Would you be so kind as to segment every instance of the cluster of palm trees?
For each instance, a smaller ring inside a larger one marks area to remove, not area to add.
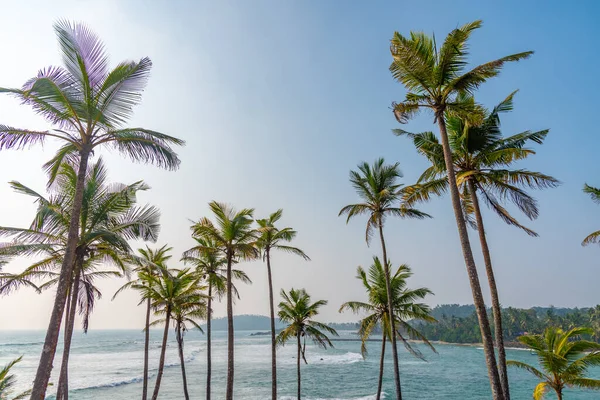
[[[152,400],[158,397],[170,324],[175,325],[185,398],[189,398],[183,353],[185,331],[207,319],[207,399],[211,394],[211,302],[225,296],[228,322],[228,359],[226,399],[233,399],[234,377],[234,341],[233,304],[237,291],[233,281],[250,282],[247,276],[233,265],[262,257],[267,267],[271,324],[272,366],[272,398],[277,396],[276,346],[296,340],[298,369],[298,395],[300,399],[300,360],[305,358],[306,336],[322,347],[329,347],[335,331],[314,319],[325,300],[313,302],[304,289],[281,291],[278,317],[290,325],[276,336],[274,292],[272,280],[272,251],[284,251],[309,259],[302,250],[287,245],[297,234],[292,228],[277,228],[282,210],[255,221],[253,208],[237,210],[223,203],[210,202],[211,218],[201,218],[190,227],[195,246],[182,254],[183,268],[167,268],[171,248],[144,249],[135,254],[127,241],[137,239],[156,242],[159,230],[159,211],[154,207],[137,205],[136,193],[150,188],[141,181],[129,185],[107,184],[104,161],[91,162],[94,152],[103,147],[111,147],[134,161],[149,163],[174,171],[181,163],[174,149],[185,144],[182,140],[153,130],[125,126],[144,89],[152,64],[148,58],[121,63],[111,70],[102,42],[86,25],[60,21],[55,24],[64,65],[44,68],[20,88],[0,88],[29,106],[51,124],[51,130],[39,131],[0,125],[0,149],[22,149],[41,144],[51,137],[62,144],[53,158],[46,163],[49,197],[18,182],[10,183],[17,192],[34,198],[38,209],[29,228],[0,227],[0,234],[12,240],[1,247],[0,262],[23,256],[42,257],[20,274],[1,274],[0,289],[5,294],[24,284],[40,291],[55,286],[56,296],[30,398],[38,400],[45,398],[63,319],[65,341],[57,398],[68,399],[68,365],[70,346],[77,310],[83,317],[83,329],[87,330],[89,316],[100,293],[93,281],[106,276],[136,276],[121,289],[137,289],[146,308],[146,332],[143,399],[148,397],[148,327],[164,323],[163,343]],[[537,237],[537,233],[521,224],[504,206],[510,202],[530,220],[539,216],[537,201],[525,190],[557,187],[559,181],[549,175],[513,167],[514,163],[535,154],[530,144],[542,144],[549,130],[528,131],[505,137],[500,130],[500,115],[512,110],[515,91],[490,111],[475,101],[475,91],[487,80],[498,75],[505,64],[531,57],[531,51],[510,55],[467,69],[468,39],[482,25],[480,20],[452,30],[439,48],[433,38],[416,31],[405,37],[396,31],[391,40],[391,75],[407,89],[405,100],[392,104],[395,117],[403,125],[423,109],[431,110],[439,129],[439,138],[431,132],[413,134],[399,128],[393,133],[411,139],[417,150],[432,164],[412,186],[398,184],[401,174],[398,163],[388,164],[381,158],[373,164],[363,163],[349,177],[362,202],[346,206],[339,212],[349,220],[360,215],[367,216],[366,239],[368,246],[374,233],[379,237],[381,252],[367,272],[359,267],[358,276],[367,291],[368,302],[347,302],[339,309],[367,313],[360,326],[364,353],[368,337],[380,326],[383,336],[378,395],[380,399],[386,341],[391,343],[396,398],[402,399],[397,343],[400,339],[413,354],[421,356],[406,340],[407,335],[428,341],[407,320],[433,321],[428,306],[419,302],[431,293],[427,288],[408,289],[406,283],[411,270],[403,264],[393,274],[383,229],[388,217],[425,219],[431,217],[414,206],[449,191],[476,311],[494,400],[510,400],[499,295],[480,205],[482,201],[505,222]],[[494,336],[489,321],[466,226],[477,228],[491,293]],[[586,185],[584,190],[598,202],[600,190]],[[582,244],[597,242],[600,231],[588,236]],[[557,337],[564,333],[549,331],[548,336]],[[161,318],[151,322],[152,312]]]

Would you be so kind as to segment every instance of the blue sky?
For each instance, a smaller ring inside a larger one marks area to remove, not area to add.
[[[436,34],[439,43],[456,26],[480,18],[485,25],[472,36],[471,48],[473,64],[529,49],[537,52],[531,59],[506,67],[502,75],[486,84],[476,95],[479,102],[491,107],[515,89],[520,90],[515,99],[515,110],[502,120],[505,134],[551,128],[547,141],[522,167],[552,175],[564,182],[560,188],[537,193],[541,211],[540,219],[527,224],[541,235],[534,239],[497,221],[493,213],[484,214],[503,305],[526,307],[535,305],[586,306],[598,303],[598,247],[581,248],[582,237],[599,228],[600,209],[580,191],[585,182],[600,186],[600,176],[595,157],[600,141],[595,125],[599,27],[592,19],[599,14],[596,2],[495,2],[343,2],[339,1],[107,2],[39,2],[33,7],[13,3],[6,7],[0,49],[5,59],[0,65],[0,86],[19,86],[41,67],[61,62],[51,24],[60,17],[86,22],[103,38],[114,65],[120,60],[149,56],[155,64],[143,102],[130,124],[155,129],[187,140],[187,146],[180,152],[182,167],[175,173],[135,164],[104,151],[113,180],[127,183],[143,179],[153,188],[141,198],[162,208],[162,233],[158,244],[171,243],[177,255],[191,245],[188,221],[208,214],[207,203],[214,199],[242,207],[255,207],[258,218],[283,207],[283,223],[299,230],[297,244],[313,258],[310,264],[284,255],[275,258],[275,287],[304,287],[316,297],[330,300],[322,318],[329,320],[350,320],[356,317],[336,313],[341,302],[364,297],[359,282],[354,278],[356,265],[366,266],[378,247],[367,248],[364,242],[364,219],[348,224],[336,215],[341,207],[357,200],[348,180],[348,172],[359,162],[384,157],[390,162],[400,161],[407,185],[413,182],[427,165],[406,139],[394,137],[389,131],[398,126],[390,111],[391,102],[403,99],[405,90],[389,76],[389,40],[395,30],[407,35],[412,29]],[[436,218],[428,221],[389,220],[386,232],[393,263],[408,263],[414,269],[413,286],[427,286],[435,292],[429,304],[472,302],[449,199],[445,197],[420,207]],[[25,226],[32,217],[33,207],[2,183],[14,179],[41,189],[46,184],[40,165],[50,157],[55,146],[50,142],[45,148],[24,152],[3,152],[0,156],[1,225]],[[45,327],[51,296],[25,292],[0,300],[0,321],[13,320],[12,327]],[[91,324],[100,327],[137,327],[144,318],[133,293],[110,303],[112,292],[122,282],[103,283],[104,297]],[[244,266],[255,283],[243,289],[236,313],[268,313],[265,267],[257,262]],[[11,98],[0,98],[0,123],[43,129],[46,124]],[[434,130],[431,115],[423,114],[403,128],[413,131]],[[25,264],[18,261],[9,267],[16,271]],[[478,256],[479,248],[475,240],[472,247]]]

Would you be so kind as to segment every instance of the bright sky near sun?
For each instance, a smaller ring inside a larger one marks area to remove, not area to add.
[[[504,134],[551,128],[547,141],[522,167],[556,176],[564,184],[559,188],[536,193],[541,211],[540,219],[526,224],[541,235],[536,239],[505,225],[487,210],[484,214],[503,306],[529,307],[534,305],[587,306],[599,303],[600,247],[581,248],[581,239],[600,227],[600,209],[581,190],[584,183],[600,186],[597,156],[600,140],[595,119],[597,112],[599,7],[595,1],[497,2],[455,1],[451,2],[233,1],[51,1],[4,3],[0,37],[0,87],[19,87],[42,67],[61,63],[52,23],[61,18],[86,22],[104,41],[112,63],[149,56],[155,64],[147,89],[129,125],[155,129],[186,140],[188,145],[180,151],[181,169],[175,173],[133,163],[113,153],[99,152],[107,161],[112,181],[129,183],[142,179],[152,187],[140,200],[160,207],[162,228],[158,246],[168,243],[174,247],[173,267],[181,266],[177,261],[182,251],[192,246],[189,222],[208,214],[207,203],[214,199],[239,207],[254,207],[259,218],[283,207],[282,223],[299,231],[296,244],[313,259],[310,263],[286,254],[273,256],[275,288],[305,287],[314,298],[330,300],[320,319],[328,321],[356,320],[356,316],[337,313],[340,303],[365,297],[355,273],[357,265],[367,266],[379,249],[375,240],[369,249],[364,242],[364,217],[348,223],[337,215],[341,207],[358,200],[348,181],[348,172],[360,162],[385,157],[388,162],[400,161],[408,185],[428,166],[409,141],[390,134],[397,125],[389,106],[406,92],[389,74],[389,40],[395,30],[407,35],[413,29],[435,34],[439,42],[456,26],[481,18],[485,26],[473,34],[471,62],[479,63],[527,49],[537,52],[531,59],[506,67],[502,75],[483,86],[476,99],[490,108],[518,88],[514,111],[502,119]],[[411,286],[428,286],[435,294],[429,304],[473,302],[448,196],[419,207],[436,218],[427,221],[387,220],[386,233],[393,264],[408,263],[414,270]],[[40,166],[52,156],[57,144],[49,141],[44,148],[0,152],[0,225],[26,227],[36,209],[29,199],[12,192],[7,183],[14,179],[43,192],[47,180]],[[0,300],[0,329],[46,329],[53,299],[51,291],[42,295],[26,289]],[[134,292],[109,300],[124,280],[99,283],[104,295],[92,317],[91,328],[141,328],[144,316]],[[235,313],[268,314],[266,271],[261,261],[241,265],[255,283],[242,287]],[[48,124],[13,98],[0,97],[0,124],[47,130]],[[434,130],[432,116],[425,113],[403,128],[412,131]],[[12,273],[25,267],[28,260],[18,260],[4,269]],[[480,254],[475,234],[471,232],[474,252]],[[483,264],[478,257],[482,283],[485,291]],[[217,306],[217,315],[224,315],[224,307]]]

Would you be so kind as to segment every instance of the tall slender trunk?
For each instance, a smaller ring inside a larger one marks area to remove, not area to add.
[[[300,331],[298,331],[297,336],[297,399],[300,400],[301,398],[301,363],[300,358],[301,360],[301,346]]]
[[[65,323],[63,335],[64,335],[63,340],[63,346],[66,347],[66,339],[68,335],[68,331],[70,323],[70,314],[71,316],[70,309],[72,292],[72,288],[71,288],[67,297],[66,305],[65,310]],[[62,387],[64,380],[62,366],[61,368],[60,374],[59,384],[56,396],[56,400],[64,400],[62,399],[64,392],[62,391]],[[72,281],[69,285],[72,286]]]
[[[558,389],[560,390],[556,390],[557,396],[557,400],[562,400],[563,398],[562,393],[562,389]]]
[[[68,316],[65,322],[65,329],[64,346],[59,381],[56,398],[58,400],[68,400],[68,366],[70,354],[70,349],[75,321],[79,288],[79,284],[81,273],[83,266],[83,251],[78,248],[76,252],[75,269],[75,276],[72,282],[72,286],[70,292],[70,301],[67,305],[67,314]]]
[[[380,218],[378,225],[382,248],[383,255],[384,271],[388,304],[388,309],[390,330],[389,335],[391,339],[391,343],[393,359],[395,387],[396,387],[397,400],[401,400],[402,398],[400,378],[396,336],[395,323],[393,307],[393,301],[391,287],[390,269],[388,263],[387,254],[383,231],[383,225]]]
[[[152,398],[152,400],[157,400],[159,392],[162,377],[164,369],[165,358],[167,343],[169,328],[171,310],[170,307],[167,307],[166,314],[165,326],[163,336],[161,352],[159,362],[159,366],[157,374],[155,386]]]
[[[498,366],[500,382],[505,400],[510,400],[510,395],[508,378],[506,360],[506,354],[504,344],[503,329],[501,309],[497,287],[495,280],[491,257],[485,233],[483,220],[474,182],[469,178],[468,184],[475,213],[479,236],[485,264],[486,271],[490,288],[493,315],[495,331],[494,333],[496,346],[498,350]]]
[[[63,315],[69,287],[69,281],[72,277],[75,252],[79,237],[79,228],[84,186],[90,150],[87,146],[80,153],[80,160],[77,179],[75,196],[71,213],[67,243],[65,254],[62,264],[57,287],[54,304],[45,339],[44,344],[32,390],[30,400],[44,400],[52,370],[55,353],[58,342]]]
[[[184,395],[185,399],[189,400],[189,395],[188,390],[186,373],[185,368],[185,362],[183,350],[184,344],[183,340],[183,336],[181,328],[181,324],[178,320],[176,331],[176,337],[178,344],[178,349],[180,361],[182,375]]]
[[[149,340],[150,342],[149,333],[150,321],[151,301],[149,297],[147,300],[146,310],[145,331],[144,358],[143,384],[142,400],[147,400],[148,390],[148,382],[149,360]]]
[[[210,400],[211,396],[211,332],[212,296],[212,283],[209,279],[208,292],[207,315],[207,372],[206,395],[206,400]]]
[[[377,391],[376,400],[381,400],[382,384],[384,368],[385,351],[386,343],[386,337],[385,330],[382,329],[382,344],[380,362],[379,372],[378,385]]]
[[[269,293],[270,318],[271,330],[271,358],[272,380],[272,400],[277,400],[277,378],[276,355],[275,321],[274,302],[273,288],[271,267],[270,262],[270,250],[268,247],[266,250],[266,258],[268,275]]]
[[[230,250],[227,254],[227,271],[226,275],[227,283],[226,281],[227,293],[226,292],[227,299],[227,315],[228,337],[228,365],[227,372],[226,395],[226,400],[233,400],[234,374],[234,333],[232,296],[233,298],[232,289],[232,259],[233,255]]]
[[[483,346],[493,399],[498,400],[504,399],[495,358],[494,347],[488,318],[478,275],[466,227],[466,223],[461,206],[461,201],[459,195],[453,163],[451,149],[450,149],[443,110],[439,110],[436,114],[441,137],[445,162],[448,175],[450,194],[463,254],[472,292],[473,298],[482,338]]]

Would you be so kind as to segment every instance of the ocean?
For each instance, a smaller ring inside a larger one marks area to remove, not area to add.
[[[114,400],[128,400],[141,397],[144,335],[141,330],[98,330],[87,333],[75,332],[71,353],[70,376],[71,400],[109,399]],[[475,347],[436,344],[437,355],[420,345],[427,359],[426,363],[415,358],[402,349],[400,367],[404,399],[490,399],[490,392],[482,349]],[[307,346],[308,365],[302,365],[302,397],[308,400],[367,400],[375,398],[381,342],[371,342],[365,360],[360,353],[360,342],[343,341],[334,343],[335,349],[324,350],[313,346]],[[237,331],[235,353],[235,399],[261,400],[270,398],[270,351],[269,336],[251,336],[251,331]],[[18,378],[18,389],[24,390],[31,384],[44,337],[44,331],[2,331],[0,335],[0,366],[23,354],[23,361],[13,369]],[[191,400],[205,398],[206,337],[197,331],[189,331],[185,337],[186,367]],[[181,373],[174,334],[170,332],[165,369],[159,399],[183,399]],[[295,345],[291,343],[278,351],[278,387],[281,400],[295,399],[296,387]],[[213,399],[224,399],[226,373],[226,332],[213,332]],[[512,399],[531,399],[536,380],[525,372],[510,369]],[[159,358],[162,330],[152,330],[150,360],[150,392],[152,391]],[[390,374],[392,363],[388,346],[384,384],[385,399],[394,398],[394,385]],[[600,399],[600,392],[566,389],[565,398],[571,400]],[[508,350],[508,358],[535,364],[536,357],[524,350]],[[57,382],[61,358],[57,355],[52,382]],[[353,338],[353,332],[340,332],[341,338]],[[600,378],[600,369],[591,370],[591,377]],[[55,388],[50,388],[48,399],[52,399]],[[549,394],[548,399],[556,398]]]

